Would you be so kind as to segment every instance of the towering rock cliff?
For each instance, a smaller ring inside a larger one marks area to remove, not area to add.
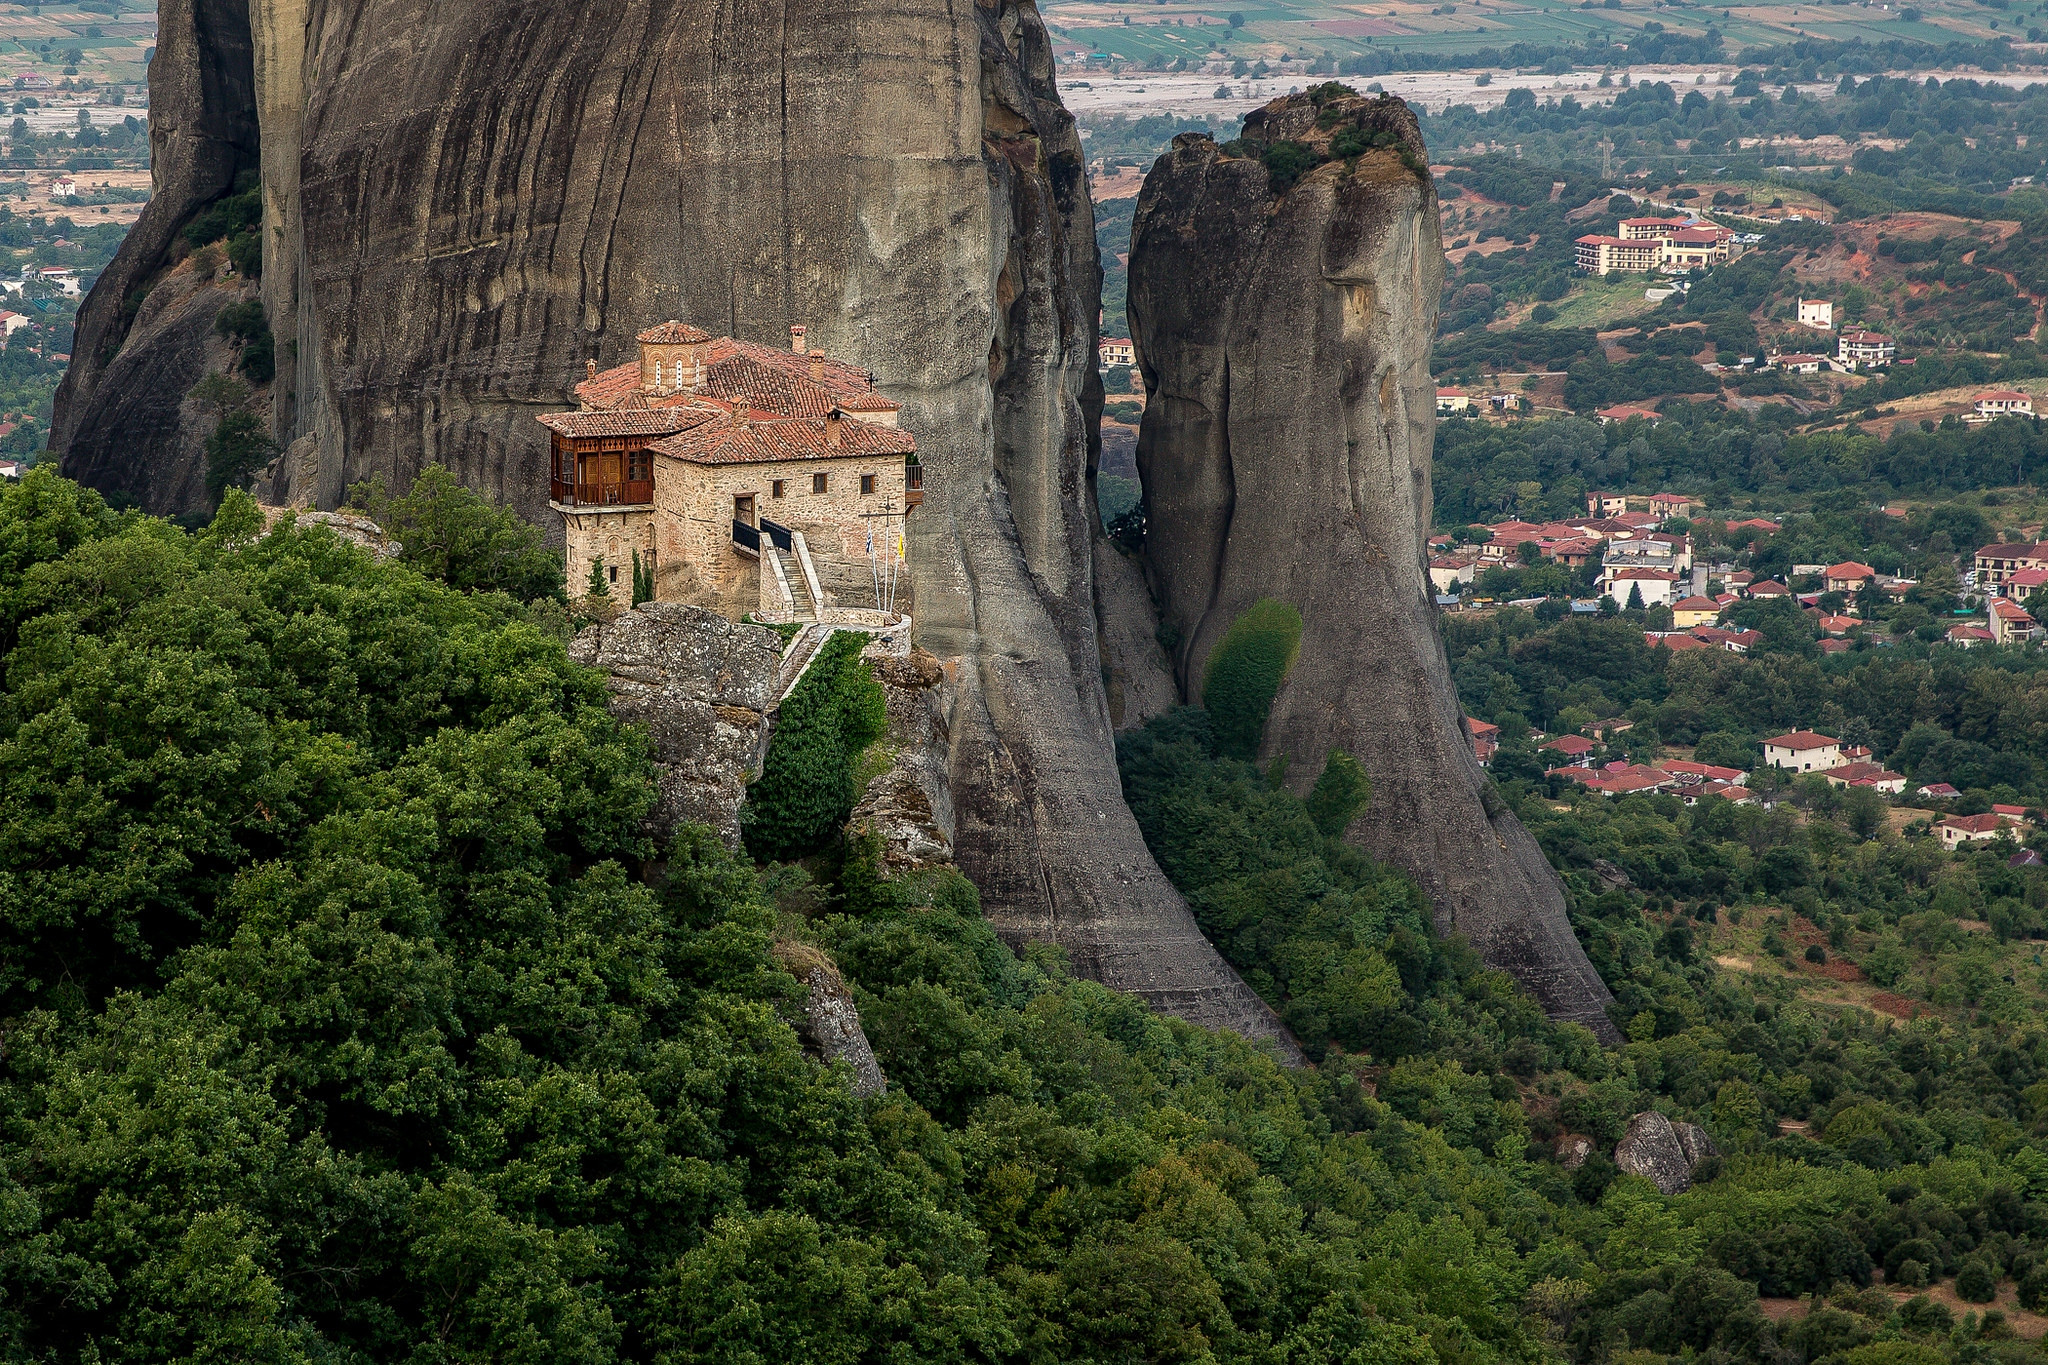
[[[65,473],[163,514],[192,510],[204,500],[203,421],[184,401],[192,386],[223,359],[213,335],[213,319],[232,294],[185,279],[170,280],[179,233],[195,213],[231,191],[238,177],[257,166],[259,143],[248,0],[159,0],[157,55],[150,68],[150,131],[154,185],[152,199],[79,312],[72,363],[57,396],[50,446],[65,455]]]
[[[1425,572],[1435,402],[1429,360],[1443,275],[1437,203],[1414,116],[1399,100],[1313,94],[1281,99],[1248,117],[1240,140],[1224,149],[1205,137],[1184,134],[1150,173],[1135,216],[1128,307],[1149,398],[1138,453],[1147,502],[1146,564],[1167,625],[1182,691],[1199,698],[1207,660],[1232,623],[1263,598],[1291,603],[1305,622],[1298,661],[1278,693],[1264,737],[1265,757],[1288,755],[1292,782],[1305,789],[1333,746],[1357,756],[1374,780],[1375,800],[1347,837],[1419,879],[1435,900],[1439,931],[1466,933],[1488,962],[1511,972],[1553,1013],[1611,1035],[1606,990],[1569,929],[1560,882],[1529,835],[1492,793],[1467,744]]]
[[[265,296],[278,337],[280,441],[290,444],[270,493],[332,506],[350,482],[378,474],[395,486],[432,461],[547,524],[546,454],[534,413],[563,405],[587,358],[617,364],[645,325],[670,317],[769,343],[805,323],[815,344],[870,365],[918,439],[927,495],[909,530],[921,644],[943,664],[957,856],[1007,936],[1062,943],[1079,970],[1191,1019],[1286,1040],[1276,1020],[1201,937],[1184,902],[1159,873],[1119,795],[1095,614],[1094,527],[1088,481],[1100,395],[1093,358],[1100,277],[1079,141],[1054,89],[1049,40],[1030,0],[589,0],[573,5],[475,0],[248,0],[238,29],[158,56],[159,91],[198,89],[197,113],[226,118],[202,75],[234,59],[249,63],[260,127],[266,210]],[[151,478],[150,455],[72,440],[66,467],[97,483],[124,483],[157,510],[178,511],[179,489]],[[84,373],[66,394],[63,431],[118,430],[119,393]],[[80,345],[119,350],[118,307],[96,296]],[[186,164],[228,167],[219,155],[162,146],[167,177]],[[174,229],[187,200],[153,206]]]

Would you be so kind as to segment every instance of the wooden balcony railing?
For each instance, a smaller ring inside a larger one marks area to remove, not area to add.
[[[551,498],[557,503],[569,506],[585,507],[630,506],[652,504],[654,492],[653,480],[649,479],[619,483],[551,481]]]

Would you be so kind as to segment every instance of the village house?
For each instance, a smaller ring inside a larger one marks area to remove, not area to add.
[[[1499,726],[1467,717],[1466,726],[1475,758],[1483,766],[1488,765],[1498,749],[1499,737]]]
[[[1854,369],[1878,367],[1891,364],[1896,359],[1896,341],[1890,336],[1861,329],[1843,331],[1838,342],[1837,361]]]
[[[1822,572],[1825,591],[1855,594],[1866,584],[1878,578],[1877,571],[1869,566],[1855,562],[1844,562],[1826,567]]]
[[[1130,338],[1101,338],[1098,344],[1100,366],[1104,369],[1121,366],[1128,367],[1135,365],[1135,344]]]
[[[1916,789],[1915,796],[1932,799],[1946,799],[1960,796],[1960,791],[1949,783],[1932,783],[1923,785]]]
[[[1995,643],[1995,638],[1991,631],[1985,627],[1967,623],[1953,626],[1946,632],[1945,637],[1947,643],[1957,648],[1968,649],[1978,645]]]
[[[1478,561],[1475,557],[1464,555],[1438,556],[1430,561],[1429,574],[1433,585],[1439,593],[1452,593],[1460,586],[1471,583],[1476,576]]]
[[[2023,568],[2048,568],[2048,544],[2015,542],[1990,544],[1979,548],[1972,559],[1976,585],[1981,590],[1993,591]]]
[[[1603,276],[1614,273],[1646,273],[1658,267],[1663,255],[1662,243],[1654,239],[1634,239],[1596,234],[1587,234],[1574,239],[1575,268],[1584,273]]]
[[[1972,419],[1979,421],[1990,421],[1998,417],[2011,415],[2032,416],[2033,410],[2031,396],[2023,392],[2003,390],[1980,393],[1974,396]]]
[[[1824,356],[1808,353],[1779,354],[1770,358],[1770,363],[1783,371],[1804,374],[1817,374],[1827,362]]]
[[[1624,568],[1617,570],[1610,565],[1604,565],[1599,585],[1604,595],[1612,597],[1623,607],[1631,606],[1639,597],[1641,607],[1670,605],[1681,576],[1669,571],[1647,568]]]
[[[1672,604],[1674,624],[1684,630],[1710,625],[1719,618],[1723,607],[1711,598],[1693,595]]]
[[[1470,410],[1471,400],[1469,395],[1457,389],[1439,388],[1436,392],[1436,411],[1439,416],[1464,413]]]
[[[1766,739],[1763,743],[1765,763],[1799,772],[1824,772],[1841,764],[1840,740],[1816,733],[1796,731]]]
[[[1699,506],[1698,501],[1685,495],[1667,493],[1653,494],[1648,501],[1648,511],[1661,519],[1688,516],[1693,509]]]
[[[1886,770],[1882,765],[1871,762],[1848,762],[1826,771],[1822,775],[1829,785],[1872,789],[1886,794],[1902,794],[1907,780],[1903,775]]]
[[[1564,757],[1573,765],[1584,766],[1597,746],[1593,742],[1581,736],[1566,734],[1539,744],[1539,750],[1556,752]]]
[[[1743,588],[1744,595],[1754,600],[1770,600],[1792,596],[1791,590],[1784,584],[1770,579],[1755,580]]]
[[[2019,569],[1989,590],[1989,595],[2023,603],[2034,594],[2048,588],[2048,565]]]
[[[1953,852],[1961,843],[1994,840],[2007,831],[2007,821],[1995,812],[1975,815],[1945,817],[1935,827],[1943,848]]]
[[[1797,301],[1796,321],[1799,325],[1820,330],[1832,330],[1834,326],[1832,301],[1822,300],[1809,300],[1802,298]]]
[[[568,586],[576,593],[595,578],[624,598],[636,563],[652,577],[655,600],[692,602],[735,617],[754,611],[776,619],[814,618],[832,609],[904,609],[908,586],[900,577],[906,516],[923,500],[913,438],[896,426],[900,406],[876,392],[868,372],[805,347],[805,328],[793,328],[790,351],[716,336],[678,321],[639,334],[637,360],[601,373],[593,360],[575,391],[580,410],[539,416],[551,439],[551,501],[565,523]],[[885,583],[903,588],[900,600],[877,587]]]
[[[1589,515],[1607,517],[1627,511],[1627,498],[1623,495],[1607,493],[1596,490],[1586,493],[1586,508]]]
[[[2014,644],[2031,640],[2040,633],[2040,628],[2033,618],[2018,603],[2006,598],[1992,598],[1987,605],[1988,626],[1994,641],[2000,644]]]

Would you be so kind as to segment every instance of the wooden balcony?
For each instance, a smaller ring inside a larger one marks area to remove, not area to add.
[[[906,508],[915,508],[921,505],[924,499],[923,486],[923,473],[921,465],[911,464],[906,467]]]
[[[564,506],[597,508],[651,505],[654,495],[653,479],[618,482],[573,482],[557,479],[551,481],[551,499]]]

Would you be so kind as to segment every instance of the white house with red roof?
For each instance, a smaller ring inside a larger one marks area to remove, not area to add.
[[[1799,772],[1824,772],[1841,764],[1840,740],[1814,732],[1794,731],[1767,739],[1763,742],[1765,763]]]
[[[1471,407],[1471,396],[1463,391],[1452,388],[1438,388],[1436,392],[1436,411],[1439,416],[1458,414],[1468,412]]]
[[[1979,420],[1988,421],[2004,415],[2031,416],[2034,410],[2031,396],[2023,392],[2007,390],[1995,390],[1976,394],[1973,399],[1973,417]]]

